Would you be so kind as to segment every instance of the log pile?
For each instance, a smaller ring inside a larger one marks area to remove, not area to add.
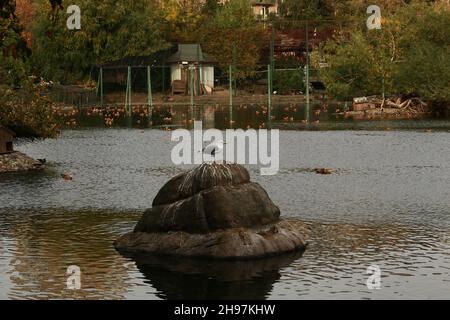
[[[431,108],[428,104],[421,100],[418,96],[392,96],[388,98],[383,98],[379,96],[362,97],[358,98],[354,98],[353,105],[353,112],[366,112],[370,111],[375,112],[385,112],[391,114],[404,114],[417,115],[429,112]]]
[[[416,97],[407,98],[397,97],[390,97],[392,98],[387,98],[383,100],[382,98],[374,100],[376,106],[383,110],[383,109],[388,108],[397,109],[402,112],[423,113],[429,111],[429,107],[427,103],[423,102],[420,98]]]

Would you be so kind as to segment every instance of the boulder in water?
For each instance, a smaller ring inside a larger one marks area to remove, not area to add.
[[[306,245],[302,232],[286,221],[280,220],[280,210],[270,199],[266,191],[258,184],[250,181],[249,172],[243,167],[236,164],[214,164],[204,164],[190,171],[177,175],[165,184],[155,197],[152,208],[146,211],[132,232],[120,237],[114,244],[117,250],[125,252],[146,253],[194,257],[231,258],[247,258],[271,256],[282,253],[304,249]]]

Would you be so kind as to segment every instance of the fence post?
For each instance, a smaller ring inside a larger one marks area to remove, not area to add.
[[[128,66],[127,79],[127,83],[125,103],[126,112],[128,117],[132,116],[131,115],[131,74],[131,66]]]
[[[194,99],[194,74],[195,68],[193,64],[192,63],[189,67],[189,71],[190,81],[189,85],[190,93],[190,97],[191,115],[191,120],[194,121],[195,121]]]
[[[270,47],[270,62],[272,69],[272,76],[273,76],[275,69],[275,26],[273,22],[272,23],[272,29]]]
[[[272,65],[268,65],[268,128],[271,129],[272,125],[272,79],[273,75],[272,74]]]
[[[97,87],[97,98],[100,90],[100,102],[101,108],[103,105],[103,68],[101,67],[99,71],[99,75]]]
[[[151,66],[147,66],[147,77],[148,95],[148,122],[151,127],[152,124],[152,120],[153,102],[152,92],[151,75]]]
[[[165,78],[165,63],[163,63],[162,70],[162,85],[163,97],[166,93]]]
[[[233,74],[235,75],[233,78],[233,93],[236,98],[237,94],[237,80],[236,76],[237,72],[237,66],[236,68],[237,62],[237,52],[236,43],[237,42],[233,41]]]
[[[307,19],[306,24],[306,121],[308,125],[310,122],[310,91],[309,93],[310,88],[309,69],[310,60],[309,53],[309,23]]]
[[[233,126],[233,68],[231,64],[229,67],[229,115],[230,127],[232,130]]]

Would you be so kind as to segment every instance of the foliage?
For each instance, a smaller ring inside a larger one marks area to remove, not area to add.
[[[398,67],[395,77],[397,87],[400,92],[414,92],[428,99],[450,101],[450,5],[446,6],[443,4],[427,10],[419,5],[412,6],[408,15],[411,19],[408,21],[409,31],[401,39],[400,45],[403,49],[404,53]],[[422,14],[416,14],[413,12],[422,12]]]
[[[86,80],[93,65],[133,55],[149,55],[172,44],[183,42],[201,43],[205,52],[215,57],[220,68],[227,72],[229,65],[235,64],[238,80],[254,76],[260,68],[262,53],[268,51],[270,30],[266,23],[256,23],[250,0],[162,0],[158,1],[148,0],[105,1],[81,0],[77,1],[82,13],[82,30],[72,31],[66,28],[67,13],[57,6],[52,7],[48,0],[2,0],[0,26],[0,49],[2,53],[0,63],[0,83],[17,86],[30,75],[50,80],[72,83]],[[313,50],[312,60],[316,68],[327,63],[330,67],[321,70],[321,77],[332,96],[341,99],[348,99],[355,96],[388,93],[418,93],[428,99],[449,99],[449,57],[450,30],[449,5],[447,0],[428,1],[424,0],[380,0],[376,3],[382,8],[383,22],[382,30],[367,31],[365,24],[367,17],[366,8],[374,2],[367,0],[285,0],[280,5],[280,27],[289,21],[298,21],[304,29],[302,20],[310,19],[319,21],[339,31],[333,40]],[[293,71],[274,75],[274,89],[281,92],[298,89],[300,75]],[[26,46],[27,42],[32,51],[31,59]],[[319,23],[311,23],[311,29]]]
[[[39,137],[44,138],[55,137],[59,131],[59,125],[53,114],[53,104],[42,94],[45,89],[45,84],[41,83],[34,85],[34,79],[28,79],[20,90],[15,90],[5,86],[0,86],[0,124],[10,128],[16,132],[18,136],[27,137]]]
[[[279,9],[281,17],[296,20],[312,19],[316,19],[328,15],[329,13],[325,4],[323,0],[284,0],[280,5],[280,9]]]
[[[27,53],[26,43],[21,36],[21,28],[17,17],[15,14],[15,1],[11,0],[8,0],[4,2],[0,8],[0,85],[3,84],[15,86],[19,84],[20,80],[24,73],[25,67],[23,59],[26,57]]]
[[[20,25],[23,29],[22,34],[23,39],[25,40],[29,48],[33,47],[32,46],[32,31],[36,17],[37,13],[35,0],[16,0],[16,14],[19,20]]]
[[[83,78],[94,64],[121,59],[125,56],[148,55],[166,47],[167,43],[163,40],[161,28],[162,20],[155,6],[154,1],[148,0],[121,1],[105,0],[99,2],[90,0],[80,0],[76,3],[80,7],[82,16],[81,25],[81,30],[68,30],[66,24],[67,14],[59,9],[53,10],[47,1],[39,0],[39,13],[34,31],[34,39],[33,62],[42,76],[47,79],[52,80],[72,82]]]
[[[256,71],[257,65],[260,60],[263,44],[267,42],[266,33],[263,26],[255,22],[254,15],[249,0],[231,0],[218,9],[213,19],[204,28],[205,32],[202,32],[202,42],[205,52],[209,53],[216,58],[220,67],[224,70],[228,70],[228,65],[233,64],[237,66],[237,73],[235,76],[240,79],[250,76]]]
[[[449,63],[450,59],[450,12],[448,6],[438,6],[422,2],[417,2],[406,6],[400,7],[391,14],[385,13],[381,30],[362,31],[358,30],[349,32],[347,37],[337,38],[329,42],[313,54],[313,61],[317,68],[319,62],[327,61],[329,67],[321,71],[322,79],[331,95],[341,99],[347,99],[357,96],[381,94],[384,90],[388,93],[417,93],[426,99],[449,98],[450,83]]]
[[[202,8],[203,0],[186,0],[182,1],[176,0],[166,0],[162,2],[162,14],[165,21],[165,35],[168,40],[172,42],[197,42],[198,32],[203,24],[205,23],[205,16]],[[209,1],[207,3],[210,9],[215,12],[214,4]]]
[[[274,74],[273,83],[273,89],[279,93],[277,94],[284,94],[297,93],[300,91],[305,93],[304,74],[303,68],[298,70],[275,70]]]
[[[58,131],[58,127],[52,112],[52,104],[41,95],[43,87],[34,85],[34,78],[26,78],[29,71],[27,67],[28,49],[27,51],[26,42],[22,35],[22,30],[20,22],[16,13],[15,1],[9,0],[4,2],[0,11],[0,114],[0,124],[9,127],[17,132],[18,136],[37,137],[52,137],[56,135]]]

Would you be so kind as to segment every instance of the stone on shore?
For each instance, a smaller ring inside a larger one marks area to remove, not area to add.
[[[14,172],[23,171],[38,170],[43,168],[42,163],[18,151],[13,152],[4,154],[0,154],[0,173]]]
[[[117,250],[125,252],[146,253],[192,257],[232,258],[249,258],[271,256],[286,252],[304,249],[306,244],[302,231],[286,221],[280,220],[280,210],[271,200],[265,190],[258,184],[250,181],[249,172],[243,167],[236,164],[215,164],[203,164],[193,170],[177,175],[163,186],[153,201],[153,207],[145,212],[133,231],[119,238],[114,244]]]

